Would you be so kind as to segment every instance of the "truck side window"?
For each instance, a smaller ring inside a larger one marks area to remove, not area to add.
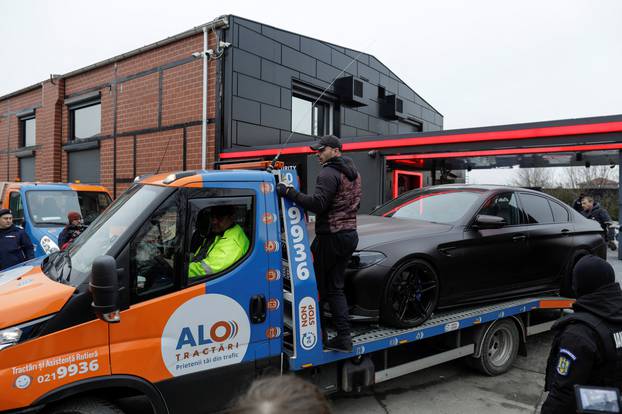
[[[177,253],[183,238],[179,237],[178,224],[179,220],[178,213],[179,209],[176,203],[177,197],[172,197],[162,204],[142,226],[131,243],[130,250],[131,287],[134,295],[139,298],[145,296],[153,297],[156,292],[167,293],[174,285]]]
[[[196,281],[226,272],[240,263],[251,249],[255,225],[254,220],[253,197],[219,197],[210,199],[196,199],[190,201],[191,217],[187,245],[188,249],[186,253],[188,282],[192,284]]]
[[[9,200],[9,207],[13,215],[13,221],[16,225],[23,226],[24,224],[24,217],[22,204],[21,197],[19,192],[11,192]]]

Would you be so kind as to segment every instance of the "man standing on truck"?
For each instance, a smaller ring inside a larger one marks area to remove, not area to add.
[[[318,159],[322,167],[317,178],[314,194],[308,195],[297,191],[290,185],[279,183],[277,187],[278,194],[295,202],[307,210],[316,213],[315,238],[311,245],[321,304],[328,303],[337,334],[338,335],[325,343],[327,348],[350,353],[352,346],[348,316],[348,307],[344,291],[344,274],[348,263],[358,243],[356,214],[360,206],[361,192],[361,178],[352,160],[341,155],[342,144],[338,138],[332,135],[322,137],[311,149],[317,152]]]
[[[30,259],[34,258],[34,251],[32,243],[26,233],[23,229],[13,224],[13,217],[10,209],[0,209],[0,271]]]
[[[573,385],[584,385],[622,388],[622,293],[619,284],[615,282],[615,273],[610,264],[595,255],[589,255],[580,259],[573,270],[572,283],[577,299],[573,306],[574,313],[563,318],[556,322],[552,329],[555,335],[547,363],[545,389],[549,394],[542,408],[541,414],[560,413],[576,413],[576,403]]]

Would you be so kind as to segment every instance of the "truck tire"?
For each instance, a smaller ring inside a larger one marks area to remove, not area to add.
[[[49,409],[43,412],[46,414],[124,414],[123,411],[113,404],[103,399],[92,397],[84,397],[80,398],[72,399],[60,403],[49,408]]]
[[[520,337],[516,324],[512,321],[507,319],[503,319],[493,323],[481,340],[479,357],[471,357],[467,358],[467,364],[487,375],[494,376],[502,374],[509,370],[516,358],[520,343]]]

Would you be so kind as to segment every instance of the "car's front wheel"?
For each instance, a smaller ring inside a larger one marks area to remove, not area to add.
[[[419,259],[411,259],[397,267],[393,273],[388,277],[381,303],[380,312],[381,321],[388,325],[401,328],[408,328],[418,326],[427,320],[435,309],[438,301],[439,291],[439,279],[433,267],[426,261]]]

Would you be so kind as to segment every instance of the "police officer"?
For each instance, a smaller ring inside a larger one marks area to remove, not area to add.
[[[23,229],[13,224],[13,217],[10,209],[0,209],[0,271],[30,259],[34,258],[34,251],[32,243]]]
[[[356,214],[360,206],[361,190],[361,178],[352,160],[341,155],[342,144],[338,138],[332,135],[322,136],[319,142],[310,148],[317,152],[318,159],[322,167],[318,175],[314,193],[309,195],[297,191],[292,187],[279,182],[277,193],[292,200],[307,210],[316,213],[315,238],[311,246],[321,303],[328,303],[338,335],[325,343],[327,348],[350,353],[352,346],[348,316],[348,307],[344,291],[345,274],[346,267],[358,243]]]
[[[615,273],[610,264],[595,255],[589,255],[580,259],[573,270],[573,288],[578,298],[573,306],[575,313],[560,319],[553,327],[555,335],[547,364],[545,390],[550,392],[542,408],[541,414],[560,413],[576,413],[576,405],[573,385],[584,385],[614,387],[620,388],[622,384],[622,293],[619,284],[615,282]]]

